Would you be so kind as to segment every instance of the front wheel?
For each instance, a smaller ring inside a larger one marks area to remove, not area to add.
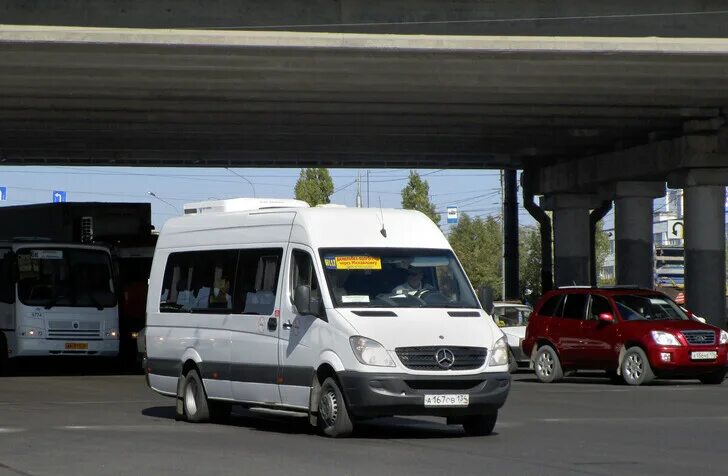
[[[509,372],[511,373],[515,373],[517,372],[519,368],[518,363],[512,351],[509,349],[508,353],[509,363]]]
[[[334,437],[344,437],[350,435],[353,430],[353,423],[349,415],[345,400],[341,391],[335,379],[328,377],[323,383],[321,389],[318,406],[318,425],[321,431],[325,436]]]
[[[466,434],[470,436],[486,436],[491,434],[495,426],[498,414],[497,411],[491,414],[479,415],[472,415],[464,417],[463,426]]]
[[[636,386],[646,384],[652,381],[655,377],[650,365],[649,361],[644,351],[638,347],[633,347],[628,349],[623,359],[621,366],[621,374],[627,384]]]
[[[718,385],[722,384],[725,378],[726,374],[726,370],[720,370],[701,377],[700,379],[701,383],[709,385]]]
[[[537,377],[541,382],[548,383],[557,382],[563,378],[563,371],[560,362],[560,360],[555,350],[550,345],[544,345],[538,349],[534,363],[535,371]]]

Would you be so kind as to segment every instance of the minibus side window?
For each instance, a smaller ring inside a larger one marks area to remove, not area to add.
[[[275,307],[280,271],[280,266],[283,249],[244,249],[239,252],[238,270],[236,279],[235,304],[234,312],[240,314],[272,316]]]
[[[170,254],[165,271],[160,298],[160,312],[188,312],[218,314],[227,314],[233,311],[233,302],[232,293],[237,262],[238,250],[221,250],[217,251],[182,252]]]
[[[9,248],[0,248],[0,302],[13,304],[15,300],[15,294],[13,278],[14,272],[13,268],[14,262],[12,258],[13,254]]]
[[[291,293],[290,298],[292,304],[294,297],[295,291],[298,286],[309,286],[312,305],[311,309],[319,309],[321,306],[321,293],[316,273],[311,256],[307,252],[300,250],[293,250],[292,256],[291,283]]]

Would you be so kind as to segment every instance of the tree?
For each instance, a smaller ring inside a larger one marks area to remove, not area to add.
[[[484,219],[479,217],[473,218],[464,213],[459,218],[459,222],[450,229],[449,240],[452,247],[462,264],[475,289],[486,285],[492,289],[494,299],[501,299],[502,293],[502,234],[500,224],[491,215]]]
[[[309,168],[307,169],[302,169],[298,180],[295,186],[295,199],[306,201],[311,206],[315,206],[321,204],[326,204],[330,202],[330,196],[334,190],[333,182],[327,168]]]
[[[595,249],[596,267],[597,271],[603,269],[607,258],[610,253],[610,242],[608,234],[603,230],[603,222],[601,219],[597,224],[595,231]],[[607,285],[614,284],[613,280],[606,280],[598,277],[601,273],[597,272],[597,280],[599,285]]]
[[[541,270],[542,264],[540,231],[538,227],[524,226],[519,230],[519,286],[521,295],[528,298],[540,296],[542,293]]]
[[[429,195],[429,185],[426,180],[422,180],[416,171],[410,171],[408,184],[403,189],[401,193],[402,197],[402,208],[407,209],[418,210],[432,219],[438,226],[440,221],[440,216],[437,212],[435,206],[430,202]]]

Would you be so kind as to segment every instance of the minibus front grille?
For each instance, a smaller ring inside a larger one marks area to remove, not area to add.
[[[484,380],[471,380],[473,379],[464,380],[452,379],[448,378],[447,380],[405,380],[405,382],[412,390],[460,390],[462,391],[471,390],[483,384]]]
[[[470,370],[479,368],[483,366],[485,362],[487,354],[487,348],[469,347],[426,346],[428,347],[404,347],[395,349],[398,357],[405,367],[413,370],[432,371],[459,370]]]

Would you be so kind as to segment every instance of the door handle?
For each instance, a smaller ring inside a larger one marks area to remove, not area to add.
[[[286,330],[290,330],[293,326],[294,325],[290,322],[292,321],[286,321],[282,326],[283,329]]]
[[[269,331],[275,331],[277,327],[277,319],[274,317],[270,317],[272,318],[269,318],[267,325]]]

